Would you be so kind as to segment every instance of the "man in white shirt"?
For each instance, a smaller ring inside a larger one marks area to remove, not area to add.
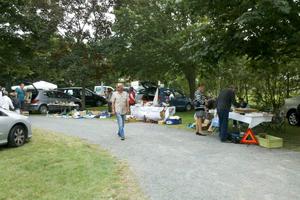
[[[6,109],[7,110],[14,110],[14,107],[12,102],[10,98],[7,96],[9,94],[5,91],[3,92],[2,101],[2,108]]]
[[[127,113],[129,112],[129,100],[128,93],[124,91],[124,87],[123,84],[118,84],[116,89],[117,91],[113,93],[113,94],[111,98],[112,106],[112,114],[116,114],[119,130],[118,129],[118,134],[121,139],[121,140],[125,140],[125,136],[124,129],[126,114]]]

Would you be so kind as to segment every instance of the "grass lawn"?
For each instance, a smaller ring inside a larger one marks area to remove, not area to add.
[[[22,147],[18,148],[14,148],[0,147],[0,152],[1,156],[0,161],[0,199],[10,200],[37,199],[42,200],[46,199],[77,200],[96,200],[101,199],[106,200],[110,199],[114,200],[145,199],[142,193],[132,177],[126,165],[118,161],[106,152],[93,145],[88,144],[76,138],[64,136],[39,130],[35,130],[31,141]]]
[[[93,107],[87,107],[86,109],[90,111],[107,111],[108,109],[107,105],[103,105],[105,106]]]

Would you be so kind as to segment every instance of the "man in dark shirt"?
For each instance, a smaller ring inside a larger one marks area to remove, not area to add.
[[[217,111],[219,118],[219,123],[220,135],[219,135],[222,142],[226,142],[228,138],[228,131],[227,133],[228,126],[228,122],[230,109],[232,105],[237,106],[237,104],[235,98],[235,90],[236,90],[234,86],[230,86],[230,87],[221,91],[217,100]]]

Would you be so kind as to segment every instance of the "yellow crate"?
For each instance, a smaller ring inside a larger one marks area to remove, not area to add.
[[[260,136],[256,136],[256,137],[258,140],[260,146],[267,148],[281,148],[283,145],[283,139],[281,138],[269,135],[265,135],[265,137]]]
[[[166,123],[162,120],[161,120],[157,122],[159,123],[157,124],[162,125]]]

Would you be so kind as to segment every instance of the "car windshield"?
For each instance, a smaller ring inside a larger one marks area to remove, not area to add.
[[[95,92],[100,93],[104,91],[106,89],[104,87],[100,86],[96,86],[95,88]]]

